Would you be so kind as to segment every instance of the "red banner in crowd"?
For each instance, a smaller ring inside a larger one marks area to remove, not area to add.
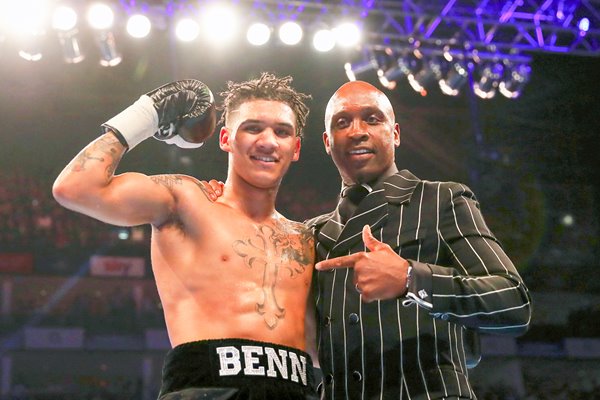
[[[90,259],[90,271],[91,275],[96,276],[125,277],[143,277],[145,274],[145,260],[141,257],[127,257],[105,256],[94,255]]]
[[[29,253],[0,253],[0,273],[4,272],[13,273],[24,273],[28,274],[33,272],[33,254]]]

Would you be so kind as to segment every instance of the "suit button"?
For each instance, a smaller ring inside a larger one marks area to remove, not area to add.
[[[357,382],[363,381],[362,380],[362,374],[358,371],[353,371],[352,374],[353,379]]]
[[[331,323],[331,317],[329,316],[325,316],[324,319],[324,324],[325,326],[329,326]]]
[[[358,323],[360,319],[357,313],[352,313],[348,315],[348,320],[350,324],[356,324]]]
[[[325,384],[330,385],[333,383],[333,375],[331,374],[327,374],[324,378],[324,380]]]

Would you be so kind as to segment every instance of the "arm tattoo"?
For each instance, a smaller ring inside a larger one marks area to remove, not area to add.
[[[205,196],[209,201],[214,202],[210,197],[207,190],[206,189],[203,185],[203,184],[199,182],[195,182],[196,184],[202,191]]]
[[[183,180],[180,176],[174,175],[159,175],[155,176],[152,176],[151,179],[154,183],[159,184],[164,186],[168,189],[171,190],[174,186],[178,185],[182,185]]]
[[[86,170],[86,164],[90,161],[97,161],[103,163],[108,159],[109,163],[106,167],[106,177],[109,178],[113,175],[122,156],[123,147],[114,135],[104,135],[82,150],[71,163],[71,172],[81,172]]]
[[[256,305],[256,310],[264,319],[269,329],[274,329],[277,325],[279,320],[285,316],[285,310],[277,302],[275,291],[279,270],[284,269],[288,271],[290,278],[294,278],[306,271],[307,266],[312,263],[312,247],[314,240],[309,230],[305,229],[300,232],[296,229],[283,223],[277,222],[274,227],[261,224],[255,237],[244,240],[236,240],[232,245],[235,252],[244,259],[245,264],[250,268],[261,268],[263,272],[263,283],[262,287],[263,297]]]

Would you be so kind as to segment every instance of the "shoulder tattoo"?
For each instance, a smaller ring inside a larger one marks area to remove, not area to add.
[[[198,181],[195,181],[196,185],[200,188],[202,192],[209,201],[214,202],[214,200],[210,198],[210,197],[206,189],[203,184]]]
[[[157,176],[152,176],[151,179],[154,183],[164,186],[170,190],[176,186],[178,185],[182,185],[183,181],[181,177],[176,175],[155,175]]]

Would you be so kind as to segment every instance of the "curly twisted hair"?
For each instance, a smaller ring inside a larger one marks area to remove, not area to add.
[[[309,111],[305,101],[311,99],[311,96],[297,91],[290,85],[293,80],[292,76],[278,77],[271,73],[263,72],[259,78],[237,83],[231,81],[227,82],[227,90],[219,94],[224,98],[222,107],[223,113],[219,123],[224,123],[229,113],[239,108],[240,105],[248,101],[257,99],[279,101],[288,104],[296,116],[296,135],[302,138],[304,129]]]

